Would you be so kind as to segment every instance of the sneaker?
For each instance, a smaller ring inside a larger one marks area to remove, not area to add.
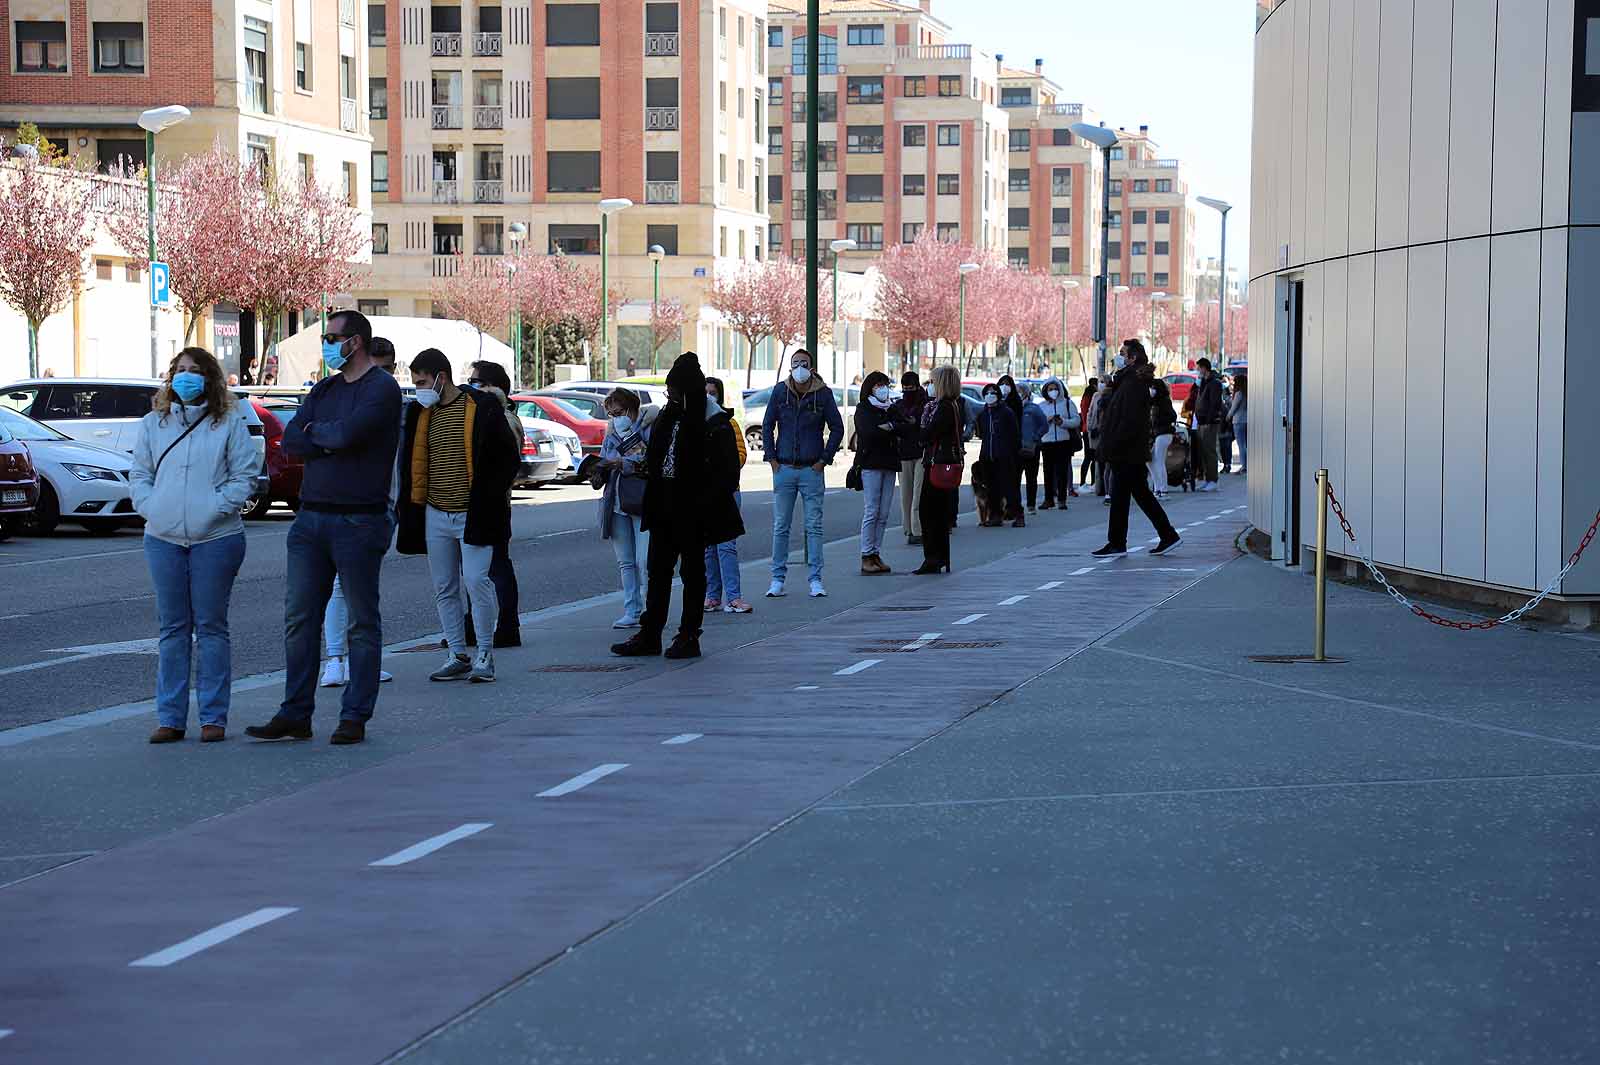
[[[491,651],[480,651],[472,665],[468,680],[472,683],[486,683],[495,681],[494,658]]]
[[[1096,557],[1106,557],[1127,554],[1126,547],[1118,547],[1108,544],[1093,552],[1092,555]]]
[[[1052,510],[1056,508],[1056,504],[1051,500],[1047,500],[1038,508],[1041,510]]]
[[[1247,471],[1245,467],[1242,466],[1233,471],[1235,475],[1245,475]]]
[[[1213,481],[1205,481],[1196,489],[1201,492],[1214,492],[1218,490],[1217,482]]]
[[[1175,536],[1169,540],[1162,540],[1157,547],[1151,549],[1150,554],[1156,556],[1164,555],[1172,551],[1182,544],[1182,540],[1181,536]]]
[[[624,642],[612,645],[610,649],[612,654],[622,657],[658,656],[663,652],[658,638],[648,640],[643,633],[636,633]]]
[[[364,741],[365,733],[365,724],[359,721],[342,719],[330,738],[330,745],[347,745],[358,744]]]
[[[393,675],[388,671],[380,669],[379,674],[379,683],[385,683],[393,681]]]
[[[703,609],[707,612],[712,612],[720,610],[722,605],[720,599],[708,596],[703,603]]]
[[[328,659],[323,669],[319,683],[320,687],[342,687],[348,682],[348,665],[346,656],[335,656]]]
[[[813,598],[826,597],[827,593],[820,578],[809,581],[809,596]]]
[[[264,725],[248,726],[245,731],[247,735],[255,739],[273,741],[286,739],[297,740],[310,740],[313,734],[309,720],[305,721],[296,721],[288,719],[278,713]]]
[[[465,655],[451,655],[441,667],[429,675],[430,681],[451,681],[466,678],[473,672],[473,666],[471,660]]]
[[[628,614],[626,613],[612,623],[612,629],[627,629],[639,627],[640,619],[638,615]]]
[[[723,607],[723,613],[748,614],[753,612],[753,606],[741,598],[735,598]]]
[[[674,639],[671,645],[663,654],[664,658],[677,660],[681,659],[696,658],[701,656],[700,646],[697,638],[679,634]]]
[[[782,580],[774,579],[771,583],[765,597],[774,598],[785,596],[785,582]]]

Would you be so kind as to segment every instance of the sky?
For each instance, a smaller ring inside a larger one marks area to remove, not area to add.
[[[1062,87],[1062,101],[1084,103],[1111,127],[1148,125],[1163,157],[1180,158],[1191,196],[1217,197],[1235,205],[1229,217],[1229,263],[1244,267],[1248,236],[1253,43],[1256,6],[1248,0],[952,0],[933,0],[933,15],[952,27],[951,43],[969,43],[989,54],[1004,54],[1006,66],[1030,69],[1035,58],[1044,58],[1045,76]],[[1217,212],[1197,205],[1197,252],[1215,256],[1220,236]]]

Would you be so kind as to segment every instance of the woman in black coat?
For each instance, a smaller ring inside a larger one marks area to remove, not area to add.
[[[989,494],[989,520],[983,523],[991,528],[1004,525],[1004,515],[1014,515],[1014,526],[1021,527],[1025,524],[1020,509],[1018,467],[1020,456],[1021,432],[1020,421],[1009,405],[1003,401],[1000,386],[995,383],[983,387],[984,410],[977,418],[977,434],[982,441],[979,461],[985,464],[984,478]]]
[[[960,390],[960,375],[953,366],[945,365],[935,369],[930,384],[933,398],[924,406],[921,423],[921,438],[924,445],[923,461],[924,483],[920,503],[924,563],[914,573],[924,575],[949,571],[952,516],[956,513],[960,488],[940,488],[933,482],[933,466],[964,462],[965,407]]]
[[[905,436],[915,436],[914,425],[891,404],[888,377],[880,371],[872,371],[862,384],[862,401],[855,411],[856,468],[859,472],[864,499],[860,539],[861,572],[865,575],[888,574],[892,570],[880,557],[881,548],[895,496],[896,479],[901,466],[899,442]]]

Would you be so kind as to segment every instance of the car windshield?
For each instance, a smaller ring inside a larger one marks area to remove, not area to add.
[[[573,418],[583,419],[589,417],[585,413],[570,403],[557,397],[544,397],[546,401],[554,405],[564,413]]]
[[[524,401],[517,404],[518,417],[546,421],[551,420],[548,414],[538,403],[531,401]]]
[[[13,442],[14,438],[4,424],[0,422],[0,444],[9,443]]]
[[[9,430],[18,439],[26,441],[59,441],[72,439],[69,436],[8,408],[0,406],[0,425]]]

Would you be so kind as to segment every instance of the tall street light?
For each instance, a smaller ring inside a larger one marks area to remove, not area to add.
[[[598,206],[601,216],[601,289],[600,293],[602,318],[601,323],[600,351],[602,374],[609,372],[608,285],[608,236],[610,216],[634,205],[628,198],[607,198],[600,201]],[[595,370],[591,365],[591,375]]]
[[[806,285],[806,344],[814,363],[818,346],[819,194],[819,170],[818,153],[819,127],[820,0],[806,0],[806,43],[804,76],[806,105],[805,114],[805,141],[806,209],[805,213]]]
[[[148,260],[152,265],[157,261],[156,218],[155,138],[156,134],[189,118],[192,112],[179,104],[147,110],[141,113],[137,123],[145,132],[148,231]],[[158,334],[158,309],[152,297],[150,312],[150,352],[152,377],[160,377]],[[154,295],[153,283],[150,295]]]
[[[832,272],[833,305],[832,318],[833,373],[835,381],[843,384],[840,365],[839,312],[839,268],[838,259],[839,253],[857,249],[857,242],[853,239],[846,238],[830,241],[830,249],[833,253]],[[848,407],[848,395],[846,391],[846,407]]]
[[[1113,331],[1121,338],[1120,321],[1120,295],[1130,291],[1130,287],[1126,285],[1117,285],[1112,287],[1111,291],[1113,295]],[[1102,361],[1104,354],[1102,342]],[[1104,372],[1103,365],[1100,372]]]
[[[1110,216],[1110,168],[1112,148],[1119,142],[1116,133],[1104,127],[1079,122],[1071,125],[1070,132],[1101,149],[1103,165],[1102,180],[1102,238],[1100,271],[1095,280],[1095,338],[1099,343],[1097,372],[1101,378],[1105,377],[1107,360],[1106,295],[1107,290]]]
[[[1060,352],[1062,372],[1071,375],[1067,365],[1068,327],[1067,321],[1068,303],[1068,298],[1071,291],[1079,287],[1079,282],[1074,279],[1069,278],[1062,281],[1061,302],[1061,343]]]
[[[1225,329],[1227,298],[1226,259],[1226,234],[1228,215],[1231,210],[1231,204],[1219,199],[1208,197],[1198,197],[1198,202],[1219,211],[1221,215],[1221,246],[1219,264],[1218,291],[1219,311],[1217,362],[1218,372],[1226,365],[1225,352]]]
[[[965,340],[965,291],[967,275],[982,269],[979,263],[963,263],[958,266],[959,314],[959,343],[958,358],[964,360],[966,351]]]
[[[659,274],[661,261],[665,256],[664,248],[658,244],[649,246],[648,256],[653,266],[653,283],[651,313],[651,371],[654,376],[658,371],[658,343],[655,331],[657,319],[659,296]]]
[[[520,248],[527,235],[527,228],[522,222],[514,222],[508,228],[508,238],[511,245],[512,252],[508,265],[508,290],[511,298],[512,308],[511,334],[514,362],[512,377],[513,389],[520,390],[522,386],[522,343],[520,305],[518,304],[514,279],[519,263]]]

